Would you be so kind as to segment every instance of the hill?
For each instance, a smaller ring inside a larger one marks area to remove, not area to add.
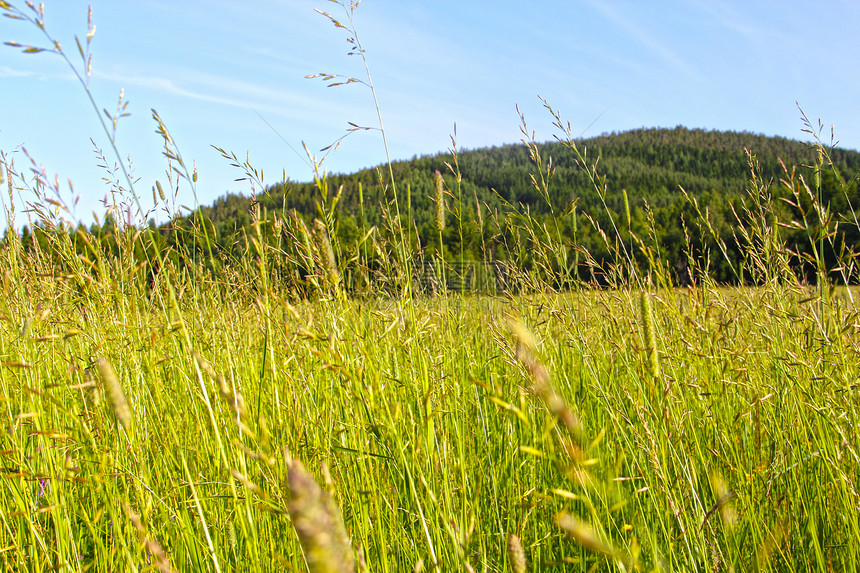
[[[558,141],[535,144],[542,170],[525,144],[460,151],[455,158],[446,153],[393,162],[400,214],[407,222],[409,240],[419,253],[430,255],[438,250],[439,236],[435,221],[434,172],[443,173],[447,192],[446,224],[442,236],[446,259],[505,259],[512,249],[522,248],[511,235],[510,217],[525,213],[540,223],[554,228],[573,248],[579,244],[599,261],[611,256],[612,246],[601,234],[599,228],[615,239],[619,233],[607,232],[626,220],[625,192],[630,214],[629,238],[650,239],[651,247],[671,266],[684,267],[687,234],[693,247],[701,252],[719,249],[717,237],[725,239],[727,252],[738,253],[736,231],[743,205],[750,201],[751,173],[749,150],[757,161],[758,191],[767,193],[773,212],[788,221],[801,216],[790,204],[800,182],[781,184],[780,179],[789,179],[792,165],[811,187],[818,155],[814,147],[797,141],[742,132],[721,132],[679,127],[630,130],[576,141],[576,151]],[[280,183],[254,198],[266,213],[294,213],[308,222],[336,203],[330,222],[340,245],[355,245],[369,227],[388,228],[395,207],[386,169],[370,168],[351,174],[329,175],[327,191],[312,183]],[[856,179],[860,169],[860,152],[835,148],[829,151],[832,164],[823,169],[821,199],[845,223],[854,221],[850,205],[858,204]],[[243,248],[234,237],[251,223],[251,198],[228,194],[200,210],[215,230],[219,247],[226,251]],[[808,247],[808,233],[785,230],[788,245],[801,251]],[[734,279],[724,260],[714,260],[719,279]],[[857,245],[857,225],[842,229],[850,246]],[[700,214],[706,213],[714,229],[703,229]],[[541,172],[548,182],[545,188],[539,184]],[[597,174],[597,186],[589,176]]]

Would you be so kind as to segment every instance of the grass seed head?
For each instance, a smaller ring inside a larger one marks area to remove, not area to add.
[[[625,216],[626,220],[625,220],[627,227],[628,231],[630,231],[632,222],[628,194],[626,189],[622,189],[623,201]]]
[[[533,335],[523,324],[515,320],[510,320],[508,326],[514,336],[516,343],[515,356],[528,372],[532,379],[532,390],[544,403],[549,411],[562,423],[572,438],[577,441],[582,437],[582,426],[578,416],[572,411],[563,397],[556,391],[551,382],[548,369],[535,355],[537,344]],[[569,444],[574,452],[579,450],[574,444]]]
[[[247,412],[242,394],[234,390],[227,382],[223,375],[216,373],[210,363],[204,359],[197,353],[193,351],[192,355],[202,371],[210,377],[216,384],[221,397],[239,418],[240,420],[245,418]]]
[[[713,511],[718,510],[722,519],[724,526],[729,529],[733,529],[736,525],[737,521],[737,514],[734,505],[735,492],[729,489],[728,485],[721,473],[717,471],[713,471],[709,475],[712,489],[716,502],[712,509],[706,515],[705,522]]]
[[[132,411],[124,393],[118,378],[111,364],[105,358],[99,358],[96,362],[97,368],[102,379],[107,397],[117,420],[122,427],[127,431],[131,431],[133,423]]]
[[[172,567],[168,556],[159,542],[149,537],[145,526],[140,518],[127,502],[122,502],[125,510],[137,534],[140,541],[146,550],[147,554],[155,568],[162,573],[175,573],[176,570]]]
[[[332,245],[324,223],[319,219],[314,219],[314,232],[317,242],[323,268],[330,284],[336,287],[340,282],[341,279]]]
[[[514,534],[509,534],[507,538],[507,548],[508,560],[510,567],[511,573],[526,573],[526,560],[524,550],[521,542],[518,536]]]
[[[238,546],[235,529],[234,525],[233,520],[227,520],[226,527],[226,536],[228,544],[230,548],[234,553],[238,550]]]
[[[103,392],[102,388],[97,384],[93,372],[89,369],[84,369],[84,383],[87,387],[89,391],[87,392],[86,396],[89,406],[93,408],[98,408],[101,403]]]
[[[562,513],[557,517],[556,521],[559,527],[571,538],[584,548],[592,552],[601,554],[613,558],[617,557],[617,551],[601,539],[589,524],[567,513]]]
[[[443,231],[445,227],[445,209],[444,186],[444,182],[443,177],[440,171],[436,169],[434,176],[435,187],[434,191],[435,213],[435,219],[436,227],[439,232]]]
[[[299,461],[290,459],[288,471],[290,494],[288,508],[306,559],[310,573],[354,573],[355,568],[354,557],[340,512],[329,494],[321,489],[315,480]]]
[[[640,293],[640,307],[641,319],[643,326],[647,357],[647,365],[650,376],[655,380],[660,377],[660,368],[656,337],[656,328],[653,307],[650,294],[644,289]]]

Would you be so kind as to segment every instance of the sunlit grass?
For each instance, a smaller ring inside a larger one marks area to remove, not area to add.
[[[628,233],[596,227],[614,258],[601,263],[526,211],[511,211],[510,222],[530,261],[506,261],[511,284],[497,285],[498,296],[448,293],[441,235],[434,296],[417,294],[410,268],[424,253],[410,251],[393,185],[384,231],[364,227],[353,251],[334,240],[337,194],[329,193],[324,173],[318,172],[319,218],[293,212],[268,215],[256,204],[240,258],[213,255],[208,222],[194,218],[188,236],[198,247],[166,244],[157,229],[120,224],[106,237],[71,229],[58,215],[64,206],[38,178],[33,212],[41,218],[41,239],[26,249],[13,229],[0,247],[0,560],[12,571],[513,571],[643,571],[854,570],[860,546],[856,435],[860,326],[856,290],[831,287],[829,277],[857,283],[855,256],[848,248],[831,264],[835,220],[804,180],[787,174],[784,184],[805,210],[803,221],[778,221],[767,184],[757,178],[752,156],[750,193],[736,238],[745,250],[730,263],[740,286],[716,285],[708,273],[709,255],[688,245],[687,288],[682,288],[647,240]],[[780,225],[804,231],[813,245],[814,287],[793,274],[803,255],[788,252],[780,240]],[[553,169],[527,131],[525,144],[536,167],[535,187],[548,202]],[[175,173],[195,190],[196,173],[189,173],[164,124],[153,114]],[[604,205],[607,182],[571,137],[561,139],[576,151]],[[4,154],[2,171],[10,194],[31,184]],[[435,193],[438,232],[444,228],[447,191],[440,173]],[[728,253],[704,212],[697,222]],[[819,143],[817,169],[824,168],[826,148]],[[129,179],[126,199],[131,205],[138,198]],[[547,104],[563,136],[566,125]],[[452,172],[459,180],[455,143]],[[602,278],[585,284],[579,273]]]
[[[164,548],[164,563],[179,570],[278,570],[288,565],[302,571],[304,558],[289,519],[289,459],[302,460],[340,507],[354,549],[360,548],[369,570],[409,571],[419,562],[442,569],[505,570],[507,535],[518,535],[531,567],[558,562],[588,570],[594,562],[639,568],[752,567],[758,559],[786,569],[827,567],[848,570],[858,549],[855,430],[858,339],[856,317],[841,296],[830,301],[824,322],[807,290],[796,288],[658,290],[653,298],[660,375],[653,377],[636,291],[616,290],[507,298],[453,297],[414,301],[414,322],[398,301],[357,302],[335,299],[295,307],[206,286],[187,288],[180,301],[190,342],[147,297],[81,297],[67,280],[28,272],[8,289],[3,308],[0,384],[5,431],[2,437],[3,560],[14,568],[127,569],[153,562],[152,542]],[[538,384],[549,383],[581,422],[581,436],[564,431]],[[99,360],[111,363],[131,410],[133,425],[118,410]],[[525,361],[508,326],[512,315],[535,335],[534,355]],[[573,514],[595,541],[566,538],[555,517]],[[114,295],[120,284],[105,276],[99,280],[102,291]],[[535,380],[535,367],[545,368],[547,381]]]

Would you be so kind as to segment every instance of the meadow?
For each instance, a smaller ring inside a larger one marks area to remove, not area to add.
[[[530,258],[504,260],[506,283],[460,294],[444,288],[456,262],[434,253],[435,287],[424,290],[411,270],[424,256],[404,238],[408,228],[392,172],[384,209],[387,229],[363,228],[355,246],[334,242],[337,197],[318,172],[319,217],[251,211],[253,232],[242,236],[242,257],[204,256],[211,232],[205,220],[192,218],[191,240],[167,245],[160,230],[144,223],[119,225],[104,237],[67,223],[49,182],[33,178],[4,153],[0,167],[12,206],[0,252],[0,559],[8,571],[488,571],[855,571],[860,545],[856,433],[860,322],[855,259],[851,246],[837,241],[836,227],[857,226],[853,209],[836,214],[820,201],[820,172],[830,169],[829,147],[819,140],[806,167],[787,168],[784,181],[761,181],[751,153],[749,196],[739,206],[734,237],[716,237],[714,253],[685,245],[689,263],[682,274],[669,267],[649,239],[630,233],[630,214],[600,232],[614,258],[600,261],[525,210],[509,215]],[[25,245],[13,226],[15,197],[20,189],[32,191],[42,240]],[[171,173],[192,189],[196,180],[157,114]],[[536,142],[524,140],[535,166],[534,187],[547,197],[553,169]],[[709,274],[710,260],[724,256],[731,239],[743,256],[729,261],[737,283],[719,284]],[[807,234],[811,255],[791,252],[780,238],[786,228]],[[435,200],[441,238],[447,202],[458,194],[439,177]],[[786,189],[801,217],[780,220],[772,189]],[[609,194],[596,163],[582,150],[582,166],[601,198]],[[115,191],[133,206],[139,197],[130,179]],[[39,7],[15,13],[39,25]],[[563,142],[578,150],[558,117]],[[696,224],[712,230],[706,212]]]
[[[644,292],[623,288],[560,293],[367,300],[326,299],[296,303],[217,280],[189,280],[171,313],[121,261],[105,259],[106,273],[82,288],[31,253],[25,265],[13,264],[14,247],[5,248],[0,385],[3,401],[2,558],[10,570],[306,570],[290,496],[299,460],[339,506],[349,537],[370,571],[445,570],[505,571],[507,537],[516,534],[531,570],[610,570],[851,569],[858,550],[855,430],[859,322],[849,291],[840,291],[824,304],[809,288],[795,285],[732,288],[705,286]]]

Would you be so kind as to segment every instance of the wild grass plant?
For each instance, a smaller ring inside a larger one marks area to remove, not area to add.
[[[787,168],[782,182],[761,181],[752,155],[748,200],[736,209],[741,261],[732,260],[739,286],[718,285],[707,272],[713,254],[689,245],[685,286],[667,269],[653,241],[631,234],[629,218],[604,230],[585,212],[615,257],[602,263],[560,231],[519,210],[506,216],[531,263],[509,261],[512,286],[493,296],[417,294],[407,269],[425,254],[407,242],[398,202],[392,202],[388,231],[365,227],[355,246],[336,243],[337,200],[319,171],[320,200],[316,219],[253,208],[253,227],[241,257],[203,256],[187,242],[167,243],[141,219],[117,226],[105,242],[55,216],[65,205],[42,178],[31,179],[15,162],[21,154],[3,154],[2,173],[13,209],[17,189],[36,191],[44,240],[24,249],[12,222],[0,249],[0,421],[0,559],[8,571],[136,571],[642,571],[855,570],[860,547],[856,436],[860,325],[853,287],[858,269],[850,246],[835,244],[833,226],[856,224],[855,212],[834,213],[821,203],[813,174],[828,167],[828,146],[818,139],[809,167]],[[575,148],[600,197],[614,191],[552,108],[562,142]],[[197,182],[156,113],[173,175],[168,190]],[[538,191],[549,198],[553,166],[523,124]],[[780,232],[799,227],[817,248],[811,260],[786,248]],[[3,1],[0,8],[42,26],[42,7],[18,9]],[[210,229],[201,217],[188,237],[209,250]],[[706,211],[687,223],[716,235]],[[135,192],[130,181],[116,189],[134,203]],[[814,267],[815,285],[802,281],[804,264]],[[445,189],[435,196],[445,226]],[[455,218],[465,213],[458,195]],[[394,262],[372,267],[370,258]],[[168,201],[160,183],[153,193]],[[253,178],[254,168],[235,160]]]

